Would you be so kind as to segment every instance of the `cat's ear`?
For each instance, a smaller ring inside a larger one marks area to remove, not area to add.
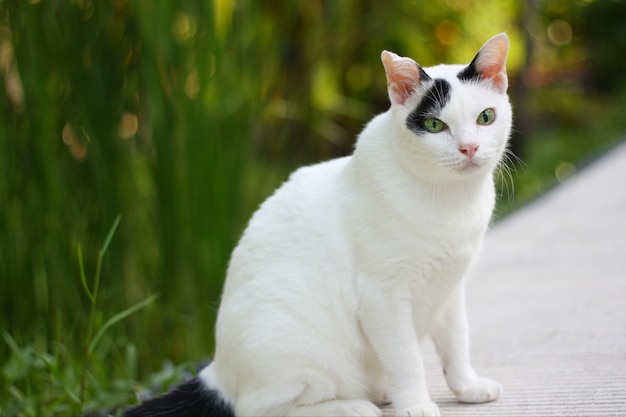
[[[509,41],[506,33],[501,33],[489,39],[481,48],[473,60],[459,75],[460,80],[482,79],[490,80],[498,92],[504,94],[508,87],[508,80],[506,70],[506,62],[509,45]]]
[[[383,51],[381,57],[386,73],[389,97],[392,103],[402,105],[414,92],[421,82],[431,79],[418,64],[412,59],[398,56],[398,55],[388,51]]]

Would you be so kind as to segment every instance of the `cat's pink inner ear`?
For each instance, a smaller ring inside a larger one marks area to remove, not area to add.
[[[401,57],[389,51],[383,51],[381,57],[386,73],[389,95],[391,102],[397,104],[403,104],[412,95],[419,84],[420,80],[420,68],[416,62],[409,58]]]
[[[477,72],[480,73],[483,79],[490,79],[497,90],[501,93],[505,93],[508,87],[508,80],[506,72],[506,62],[509,45],[509,41],[506,34],[502,33],[493,37],[486,42],[480,50],[475,63]]]

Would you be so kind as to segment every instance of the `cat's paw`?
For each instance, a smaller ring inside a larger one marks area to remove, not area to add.
[[[483,377],[478,377],[468,382],[456,384],[453,391],[459,401],[465,403],[482,403],[496,400],[499,396],[502,390],[500,384],[493,380]]]
[[[429,401],[430,402],[422,402],[406,408],[400,410],[396,412],[395,416],[410,417],[422,417],[441,416],[438,406],[434,403]]]

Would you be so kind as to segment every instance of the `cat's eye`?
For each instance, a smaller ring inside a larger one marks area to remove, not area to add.
[[[424,127],[428,132],[433,133],[437,133],[443,131],[446,126],[444,122],[436,118],[426,118],[423,122]]]
[[[488,109],[483,110],[480,114],[477,120],[477,123],[481,125],[490,125],[495,119],[495,112],[492,108],[488,108]]]

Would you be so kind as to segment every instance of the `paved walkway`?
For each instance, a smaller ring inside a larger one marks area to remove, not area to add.
[[[432,397],[446,416],[626,416],[626,142],[548,194],[494,226],[486,238],[480,259],[474,267],[468,286],[467,300],[472,337],[472,355],[474,364],[479,373],[492,377],[502,384],[505,392],[497,402],[481,405],[464,405],[457,403],[446,387],[434,350],[430,345],[426,348],[428,378]]]

